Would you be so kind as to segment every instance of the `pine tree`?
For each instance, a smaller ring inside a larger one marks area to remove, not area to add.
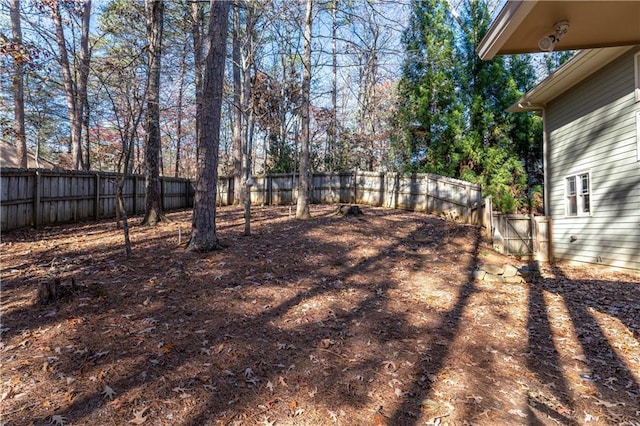
[[[201,121],[198,139],[198,163],[195,189],[191,239],[186,250],[202,252],[210,251],[220,248],[217,237],[216,228],[216,201],[218,173],[218,161],[221,121],[221,114],[228,20],[230,1],[212,2],[207,39],[208,50],[206,55],[202,96],[203,105],[201,113],[197,119]]]
[[[460,117],[459,104],[456,99],[456,77],[457,55],[455,49],[455,35],[452,28],[453,20],[445,0],[413,0],[409,25],[403,36],[406,54],[402,77],[399,86],[399,96],[400,102],[396,124],[400,131],[392,146],[392,156],[397,168],[409,171],[422,171],[441,172],[447,170],[450,159],[447,151],[457,132],[457,123]]]
[[[147,0],[145,4],[147,23],[147,37],[149,45],[148,52],[149,56],[148,69],[148,75],[147,104],[145,125],[146,135],[145,159],[146,171],[146,211],[142,224],[154,226],[159,222],[167,220],[162,210],[160,180],[160,158],[161,144],[160,121],[160,81],[164,8],[164,0]]]
[[[485,194],[493,196],[495,205],[504,212],[513,212],[519,208],[525,197],[527,178],[524,168],[517,154],[511,135],[513,124],[510,114],[505,110],[519,98],[520,94],[508,67],[508,58],[497,57],[490,61],[481,61],[476,53],[478,44],[486,32],[490,23],[490,18],[486,1],[482,0],[469,0],[465,5],[462,17],[462,27],[461,54],[464,65],[462,97],[467,108],[466,130],[464,133],[458,173],[460,178],[482,184]]]

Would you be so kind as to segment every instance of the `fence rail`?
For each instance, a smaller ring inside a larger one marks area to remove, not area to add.
[[[85,220],[96,220],[115,216],[115,185],[119,175],[111,173],[83,172],[2,168],[0,172],[0,219],[2,231],[31,226],[39,226]],[[310,199],[311,203],[354,203],[427,212],[437,214],[446,213],[469,223],[480,224],[482,220],[481,186],[455,179],[429,174],[402,175],[397,173],[357,172],[314,173],[311,178]],[[254,177],[255,185],[250,189],[251,204],[282,205],[295,203],[298,191],[298,176],[293,174],[270,174]],[[161,198],[165,211],[191,207],[193,202],[193,188],[191,180],[175,178],[161,177]],[[143,176],[131,175],[125,178],[123,193],[126,211],[130,214],[143,213],[145,206],[145,180]],[[219,177],[216,202],[220,205],[228,205],[233,203],[235,188],[231,177]]]

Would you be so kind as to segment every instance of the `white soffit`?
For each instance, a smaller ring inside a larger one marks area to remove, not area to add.
[[[578,53],[552,74],[525,94],[520,100],[507,109],[510,112],[519,112],[542,109],[546,104],[585,79],[628,51],[635,47],[633,46],[621,46],[618,47],[584,50]]]

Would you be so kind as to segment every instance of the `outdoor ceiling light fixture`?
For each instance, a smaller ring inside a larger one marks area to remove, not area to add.
[[[538,45],[541,50],[547,52],[553,51],[555,44],[561,40],[568,31],[569,27],[569,23],[567,20],[563,20],[556,23],[554,26],[555,33],[544,37],[539,40]]]

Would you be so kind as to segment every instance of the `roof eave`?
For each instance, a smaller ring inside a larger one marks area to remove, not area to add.
[[[481,41],[477,49],[477,53],[482,60],[492,60],[505,43],[523,21],[539,0],[531,0],[527,1],[521,0],[519,1],[508,2],[498,15]]]
[[[515,103],[506,110],[509,112],[523,112],[542,109],[551,101],[585,79],[609,63],[634,47],[635,46],[620,46],[618,47],[583,50],[578,53],[540,83],[526,93]]]

